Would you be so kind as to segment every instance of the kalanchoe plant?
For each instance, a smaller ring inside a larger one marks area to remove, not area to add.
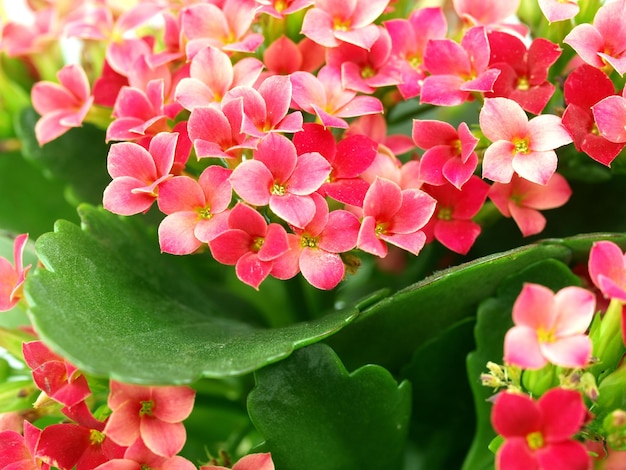
[[[626,0],[518,1],[323,0],[69,1],[4,3],[0,16],[0,467],[33,469],[233,469],[237,470],[558,469],[623,468],[626,445],[625,373],[626,231],[626,89]]]

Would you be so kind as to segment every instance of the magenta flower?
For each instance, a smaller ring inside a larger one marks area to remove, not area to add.
[[[295,235],[290,235],[290,250],[275,261],[271,274],[280,279],[287,279],[293,277],[300,271],[305,279],[312,285],[318,289],[329,290],[337,286],[343,279],[345,275],[345,267],[340,254],[351,250],[355,248],[360,225],[357,217],[353,214],[344,210],[336,210],[329,213],[328,205],[322,196],[318,194],[312,194],[316,207],[315,217],[302,229],[293,228]]]
[[[522,289],[514,304],[512,313],[515,326],[506,333],[504,344],[504,361],[508,364],[515,365],[525,369],[540,369],[549,363],[568,368],[579,368],[588,365],[592,350],[591,340],[585,333],[595,313],[595,295],[588,290],[578,287],[566,287],[555,293],[542,285],[527,283]]]
[[[435,198],[437,202],[435,213],[424,229],[428,239],[436,238],[442,244],[456,253],[467,254],[481,231],[481,226],[472,220],[482,207],[486,199],[489,188],[488,184],[476,176],[472,176],[460,190],[450,184],[425,188],[426,192]]]
[[[298,108],[316,116],[319,121],[326,127],[348,128],[348,124],[343,118],[379,113],[383,111],[382,102],[373,96],[357,96],[357,92],[344,89],[341,78],[341,70],[327,66],[323,66],[316,76],[310,73],[301,71],[295,72],[290,76],[293,87],[292,94],[293,102]]]
[[[85,71],[78,65],[66,65],[57,74],[59,84],[44,81],[36,83],[32,89],[32,102],[35,109],[41,116],[35,126],[35,133],[38,143],[42,145],[55,139],[63,134],[73,127],[80,127],[92,105],[94,99],[91,95],[89,82]]]
[[[58,402],[70,407],[76,405],[90,395],[91,391],[84,375],[74,366],[61,357],[55,354],[41,341],[23,342],[22,349],[25,361],[32,371],[33,379],[38,388],[51,398]]]
[[[546,218],[538,211],[560,207],[568,201],[572,193],[571,189],[565,178],[558,173],[554,173],[548,182],[544,185],[537,184],[514,175],[509,183],[495,183],[491,186],[488,196],[505,217],[512,217],[524,236],[530,236],[540,233],[546,225]]]
[[[507,98],[487,98],[479,116],[480,127],[483,133],[493,143],[485,150],[483,165],[483,177],[502,183],[508,183],[515,173],[530,181],[540,184],[546,184],[557,168],[557,156],[554,149],[572,142],[571,136],[563,126],[559,117],[554,115],[539,115],[530,120],[519,104]]]
[[[230,179],[235,192],[247,203],[256,206],[268,205],[275,214],[291,225],[302,228],[310,222],[315,212],[315,204],[309,195],[319,189],[331,172],[331,167],[327,160],[315,151],[298,156],[294,144],[281,134],[271,133],[259,142],[258,148],[254,153],[254,159],[244,161],[234,169]]]
[[[0,257],[0,312],[7,311],[13,308],[19,301],[22,297],[23,284],[27,274],[32,265],[23,266],[23,254],[28,238],[28,234],[21,234],[15,238],[13,251],[14,261],[13,265],[5,258]]]
[[[374,141],[365,135],[355,134],[346,137],[337,144],[331,131],[318,124],[306,123],[302,132],[295,133],[293,141],[299,155],[311,152],[319,152],[332,166],[331,172],[326,181],[321,187],[319,193],[346,204],[362,207],[363,199],[369,187],[369,183],[358,177],[369,168],[376,156],[377,145]]]
[[[182,106],[191,111],[196,107],[214,104],[218,107],[225,94],[231,89],[237,86],[252,86],[258,78],[264,65],[256,58],[244,58],[233,65],[229,56],[224,52],[214,47],[204,47],[192,59],[189,72],[189,77],[182,78],[176,87],[175,98]]]
[[[490,49],[484,27],[475,27],[467,30],[459,44],[449,39],[432,39],[427,43],[424,55],[424,64],[430,75],[423,80],[420,99],[422,103],[427,103],[442,106],[450,106],[459,105],[470,99],[472,93],[476,92],[481,93],[492,91],[494,83],[501,71],[489,67]]]
[[[108,401],[108,405],[112,412],[104,428],[104,434],[121,446],[132,446],[140,439],[150,451],[162,457],[171,458],[181,450],[186,440],[186,432],[182,421],[188,417],[193,408],[195,391],[189,387],[183,386],[145,386],[125,384],[111,380]]]
[[[415,119],[413,122],[412,135],[414,143],[418,147],[426,150],[421,159],[420,165],[421,177],[425,183],[436,185],[442,185],[449,181],[459,190],[470,179],[478,164],[478,158],[475,149],[479,139],[474,136],[466,123],[461,123],[457,132],[452,125],[446,122],[433,120],[421,120]]]
[[[232,468],[232,470],[276,470],[270,453],[259,453],[257,454],[249,454],[240,459]],[[200,467],[200,470],[228,470],[227,467],[212,465],[205,465]]]
[[[547,469],[585,470],[589,469],[590,458],[583,444],[572,438],[583,426],[587,415],[587,409],[581,395],[578,391],[555,388],[548,390],[537,402],[525,395],[508,392],[500,392],[492,410],[491,420],[495,431],[506,439],[496,454],[496,468],[501,470],[514,469],[534,470]]]
[[[592,24],[585,23],[577,25],[562,41],[572,47],[583,61],[601,70],[607,63],[621,75],[626,74],[626,51],[623,46],[626,41],[626,2],[620,0],[603,4],[597,11]]]
[[[130,142],[123,142],[112,145],[109,151],[107,163],[108,172],[114,178],[105,189],[103,196],[103,205],[105,209],[120,215],[132,215],[148,211],[158,195],[158,186],[169,177],[174,162],[175,150],[178,134],[174,133],[159,133],[150,142],[148,150],[138,144]]]
[[[157,201],[160,210],[168,216],[160,223],[158,231],[160,247],[163,252],[180,255],[191,253],[195,251],[204,243],[208,242],[228,227],[227,221],[228,215],[226,211],[232,198],[232,190],[229,178],[231,174],[231,170],[219,166],[211,165],[204,170],[197,181],[189,176],[179,176],[166,180],[160,187]]]
[[[386,242],[395,245],[416,255],[420,252],[426,240],[426,235],[421,230],[430,219],[434,212],[436,204],[435,199],[419,189],[407,189],[403,190],[394,182],[378,177],[372,184],[365,197],[363,207],[363,218],[357,240],[357,248],[380,257],[385,257],[387,253],[387,247]]]
[[[354,135],[363,135],[367,136],[381,146],[384,152],[390,152],[394,155],[400,155],[413,150],[415,146],[413,140],[408,136],[404,134],[395,134],[389,135],[387,131],[387,123],[384,116],[380,114],[371,114],[359,117],[353,120],[346,131],[345,136]]]
[[[505,97],[516,101],[525,110],[534,114],[540,114],[553,94],[555,87],[548,80],[548,72],[551,65],[559,58],[561,51],[559,46],[543,38],[534,39],[528,48],[519,37],[501,31],[491,31],[488,36],[491,52],[490,67],[499,69],[500,73],[493,86],[493,92],[486,92],[484,97]]]
[[[594,243],[590,251],[588,267],[589,267],[589,274],[593,282],[606,298],[617,299],[622,302],[626,302],[626,256],[618,245],[609,241],[600,241]]]
[[[620,116],[620,108],[623,98],[618,96],[602,104],[603,99],[615,95],[615,89],[612,81],[604,72],[587,64],[582,64],[569,74],[564,84],[564,96],[567,107],[562,117],[562,123],[572,136],[574,144],[577,150],[586,153],[595,160],[608,167],[626,144],[624,136],[623,127],[619,125],[620,119],[626,122],[626,115]],[[601,124],[596,125],[595,118],[596,113]],[[617,141],[608,140],[608,137]]]
[[[578,4],[578,0],[538,0],[539,6],[542,12],[549,22],[555,22],[567,20],[574,18],[580,12],[580,7]]]
[[[48,470],[51,466],[35,459],[35,454],[36,446],[42,430],[34,426],[29,421],[24,421],[24,436],[18,433],[10,430],[0,432],[0,468],[10,470]]]
[[[262,215],[252,208],[239,202],[228,215],[228,229],[219,234],[209,242],[212,255],[218,262],[228,265],[235,265],[236,275],[243,282],[257,289],[263,280],[270,274],[275,260],[289,250],[289,244],[286,231],[282,226],[276,223],[267,224]]]
[[[390,35],[392,42],[392,55],[400,62],[401,82],[397,87],[403,98],[408,99],[420,95],[423,82],[427,75],[423,62],[426,45],[430,39],[442,39],[446,37],[447,31],[447,21],[440,6],[431,8],[419,8],[412,12],[408,19],[399,18],[390,20],[384,23]]]
[[[379,29],[372,23],[383,13],[390,0],[317,0],[314,7],[306,12],[303,22],[301,33],[323,46],[330,48],[337,47],[341,41],[369,50],[379,36]]]

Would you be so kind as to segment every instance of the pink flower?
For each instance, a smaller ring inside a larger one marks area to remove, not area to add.
[[[258,5],[256,12],[259,13],[266,13],[276,18],[283,19],[289,15],[315,4],[315,0],[255,0]]]
[[[469,180],[478,164],[478,158],[475,150],[478,140],[472,133],[466,123],[461,123],[457,132],[452,125],[446,122],[433,120],[420,120],[414,119],[413,124],[412,135],[415,145],[426,150],[421,159],[420,168],[420,175],[424,182],[434,185],[442,185],[450,181],[458,190]]]
[[[338,46],[341,41],[356,45],[364,49],[370,49],[378,37],[380,31],[373,23],[384,11],[390,0],[317,0],[314,7],[307,11],[302,24],[302,34],[323,46],[330,48]]]
[[[577,150],[586,153],[595,160],[605,165],[609,166],[622,149],[626,143],[623,130],[623,124],[626,120],[626,116],[621,116],[622,124],[620,129],[620,105],[623,99],[617,96],[600,105],[602,99],[616,95],[613,83],[605,73],[598,69],[587,64],[582,64],[569,74],[564,84],[564,96],[567,107],[562,117],[562,123],[572,136],[574,144]],[[600,124],[596,125],[596,114]]]
[[[204,170],[197,181],[189,176],[178,176],[167,180],[161,184],[157,201],[160,210],[168,216],[160,223],[158,231],[160,247],[163,252],[180,255],[191,253],[226,229],[228,215],[226,211],[232,198],[232,190],[229,178],[231,174],[231,170],[219,166],[211,165]]]
[[[562,41],[571,46],[583,61],[601,70],[607,63],[621,75],[626,74],[626,51],[623,46],[626,41],[626,2],[621,0],[603,4],[597,11],[592,24],[585,23],[577,25]]]
[[[186,440],[186,432],[182,421],[188,417],[193,408],[195,391],[189,387],[183,386],[145,386],[125,384],[111,380],[108,404],[112,411],[103,433],[121,446],[130,446],[134,444],[140,439],[150,451],[162,457],[171,458],[181,450]]]
[[[376,114],[383,111],[382,102],[373,96],[357,96],[357,92],[344,89],[341,79],[341,73],[339,69],[323,66],[316,76],[310,73],[301,71],[295,72],[290,76],[293,87],[292,94],[293,102],[298,108],[316,116],[319,121],[326,127],[348,128],[348,124],[343,118],[353,117],[368,114]]]
[[[93,103],[93,98],[90,94],[90,85],[85,71],[78,65],[67,65],[58,72],[57,76],[60,83],[44,82],[39,82],[34,85],[32,91],[33,108],[42,116],[35,125],[35,132],[38,143],[42,145],[55,139],[73,127],[80,127]]]
[[[25,361],[32,371],[33,379],[38,388],[56,401],[70,407],[76,405],[90,395],[91,391],[84,375],[74,366],[61,357],[55,354],[41,341],[23,343],[22,348]]]
[[[331,172],[330,163],[315,151],[298,156],[294,144],[288,139],[280,134],[273,133],[262,139],[254,153],[254,159],[244,161],[235,168],[230,178],[234,191],[247,203],[256,206],[268,205],[274,213],[291,225],[302,228],[312,220],[315,210],[315,204],[309,195],[319,189]]]
[[[626,256],[618,245],[609,241],[600,241],[594,243],[590,251],[588,267],[590,276],[593,282],[603,294],[606,298],[617,299],[622,302],[626,302]]]
[[[150,142],[148,150],[138,144],[130,142],[123,142],[112,145],[109,151],[107,163],[107,169],[113,179],[104,190],[103,201],[104,208],[119,215],[132,215],[142,212],[147,212],[157,197],[159,184],[171,176],[170,172],[174,162],[175,151],[178,134],[164,132],[156,135]]]
[[[572,142],[572,138],[563,126],[559,117],[554,115],[539,115],[530,120],[519,104],[507,98],[487,98],[479,116],[480,129],[492,143],[485,152],[483,164],[483,177],[502,183],[508,183],[515,172],[530,181],[540,184],[546,184],[557,168],[557,156],[554,149]]]
[[[392,42],[392,54],[400,63],[401,76],[402,80],[398,85],[398,89],[404,99],[408,99],[420,95],[423,82],[427,75],[423,62],[426,45],[430,39],[440,39],[445,38],[447,31],[447,22],[442,9],[438,7],[431,8],[420,8],[413,11],[408,19],[397,18],[385,22],[385,26],[390,34]]]
[[[520,5],[521,0],[512,0],[504,2],[500,0],[453,0],[454,9],[465,25],[469,27],[479,25],[487,26],[489,30],[500,29],[507,29],[523,38],[527,33],[527,27],[519,22],[515,23],[505,23],[503,22],[515,15]]]
[[[93,470],[142,470],[146,469],[157,470],[195,470],[196,466],[188,460],[180,456],[163,456],[155,453],[149,449],[141,439],[137,439],[125,452],[123,458],[115,458],[98,466]]]
[[[519,37],[501,31],[491,31],[488,36],[491,51],[490,62],[490,67],[499,69],[500,73],[493,86],[493,92],[486,92],[484,97],[506,97],[514,100],[525,110],[534,114],[540,114],[553,94],[555,87],[548,80],[548,71],[551,65],[559,58],[561,51],[559,46],[543,38],[534,39],[528,48]]]
[[[442,244],[456,253],[467,254],[481,231],[480,225],[472,220],[482,207],[486,199],[489,188],[488,184],[476,176],[472,176],[462,188],[458,189],[450,184],[425,188],[425,191],[438,201],[434,215],[424,229],[429,239],[435,238]]]
[[[430,196],[419,189],[407,189],[403,190],[394,182],[378,177],[372,184],[365,197],[363,207],[363,218],[357,241],[357,248],[380,257],[386,256],[387,252],[386,242],[390,243],[406,250],[416,255],[421,251],[426,239],[425,234],[420,230],[429,220],[435,211],[436,201]]]
[[[587,409],[580,393],[576,391],[554,388],[545,393],[537,402],[527,396],[518,393],[504,392],[500,393],[492,409],[491,421],[496,432],[506,440],[498,450],[496,457],[496,468],[501,470],[516,469],[532,470],[549,469],[588,470],[590,462],[590,458],[583,444],[571,438],[581,429],[587,415]]]
[[[22,297],[23,284],[26,276],[32,265],[23,267],[23,254],[28,238],[28,234],[21,234],[15,238],[13,250],[14,260],[13,266],[7,259],[0,257],[0,312],[12,309],[19,301]]]
[[[573,18],[580,12],[580,7],[578,4],[578,0],[538,0],[539,6],[542,12],[549,22],[554,22],[568,20]]]
[[[357,217],[353,214],[344,210],[336,210],[329,213],[328,205],[322,196],[318,194],[312,194],[316,207],[315,217],[302,229],[294,228],[295,235],[290,235],[291,249],[275,261],[271,274],[280,279],[292,278],[299,271],[310,284],[319,289],[329,290],[334,288],[343,280],[345,273],[345,267],[340,254],[351,250],[355,248],[360,225]]]
[[[545,228],[546,220],[539,210],[553,209],[565,205],[572,193],[571,188],[564,177],[558,173],[554,173],[548,182],[544,185],[537,184],[514,175],[509,183],[494,183],[489,192],[489,197],[505,217],[512,217],[524,236],[531,236],[539,233]]]
[[[431,75],[425,78],[422,86],[420,99],[422,103],[427,103],[442,106],[450,106],[459,105],[470,99],[472,92],[484,93],[492,91],[494,83],[500,72],[497,68],[489,68],[490,49],[484,27],[476,27],[468,29],[459,44],[449,39],[432,39],[427,43],[424,55],[424,65]]]
[[[527,283],[522,289],[514,304],[512,313],[515,326],[506,333],[504,345],[504,362],[526,369],[539,369],[549,363],[568,368],[586,367],[591,357],[592,349],[591,339],[585,334],[595,312],[595,295],[589,291],[579,287],[566,287],[555,293],[546,287],[537,284]]]
[[[270,44],[265,50],[263,54],[263,61],[268,73],[275,74],[288,75],[297,71],[302,71],[313,72],[325,63],[325,55],[326,49],[322,46],[305,37],[297,44],[286,36],[281,36]]]
[[[274,261],[289,250],[289,245],[286,231],[282,226],[276,223],[267,224],[262,215],[252,208],[239,202],[228,215],[228,229],[219,234],[209,242],[212,255],[218,262],[228,265],[235,265],[237,277],[243,282],[257,289],[261,283],[271,272]]]
[[[256,454],[249,454],[240,459],[232,468],[232,470],[274,470],[275,468],[270,453],[260,453]],[[212,465],[205,465],[200,467],[200,470],[228,470],[227,467]]]

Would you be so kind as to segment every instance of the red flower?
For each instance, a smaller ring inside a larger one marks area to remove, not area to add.
[[[588,470],[589,456],[583,444],[573,439],[572,436],[579,431],[587,415],[587,409],[579,392],[556,388],[548,391],[536,402],[526,395],[504,392],[499,395],[493,408],[491,417],[493,428],[506,440],[496,454],[496,468],[503,470],[526,470],[553,469]]]

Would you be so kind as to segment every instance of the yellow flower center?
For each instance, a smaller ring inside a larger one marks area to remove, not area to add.
[[[256,251],[255,252],[260,250],[264,243],[264,238],[258,237],[253,240],[252,248],[251,246],[252,251]]]
[[[146,415],[150,416],[152,415],[152,411],[154,407],[154,402],[151,400],[147,400],[145,401],[141,401],[141,408],[139,412],[140,416],[142,416]]]
[[[517,154],[522,153],[520,154],[525,154],[529,153],[529,144],[528,139],[515,139],[514,138],[513,143],[515,147],[515,153]]]
[[[90,441],[91,445],[101,445],[105,438],[105,435],[101,432],[97,430],[91,428],[90,433]]]
[[[555,341],[556,341],[556,336],[554,330],[546,330],[540,327],[537,331],[538,341],[541,343],[551,343]]]
[[[383,223],[378,223],[375,227],[375,233],[378,238],[381,234],[387,233],[386,232],[386,228],[387,224]]]
[[[210,207],[205,207],[207,208],[203,208],[197,211],[201,219],[209,219],[213,217]]]
[[[286,187],[277,183],[274,183],[271,189],[271,194],[281,196],[285,194],[286,192]]]
[[[370,78],[374,76],[375,76],[375,72],[373,68],[371,66],[367,65],[361,71],[361,77],[364,79]]]
[[[350,20],[348,19],[344,20],[339,18],[335,18],[333,22],[333,26],[334,30],[343,31],[348,31],[350,28]]]
[[[452,209],[449,207],[444,207],[439,209],[439,211],[437,215],[438,219],[443,220],[451,220],[452,218]]]
[[[530,85],[528,80],[527,77],[519,77],[517,83],[517,87],[519,90],[526,91],[530,88]]]
[[[316,248],[317,244],[317,239],[308,235],[303,235],[300,242],[302,247],[305,248]]]
[[[530,449],[534,451],[535,450],[542,448],[544,445],[544,441],[543,437],[541,433],[537,431],[529,434],[526,437],[527,443]]]

